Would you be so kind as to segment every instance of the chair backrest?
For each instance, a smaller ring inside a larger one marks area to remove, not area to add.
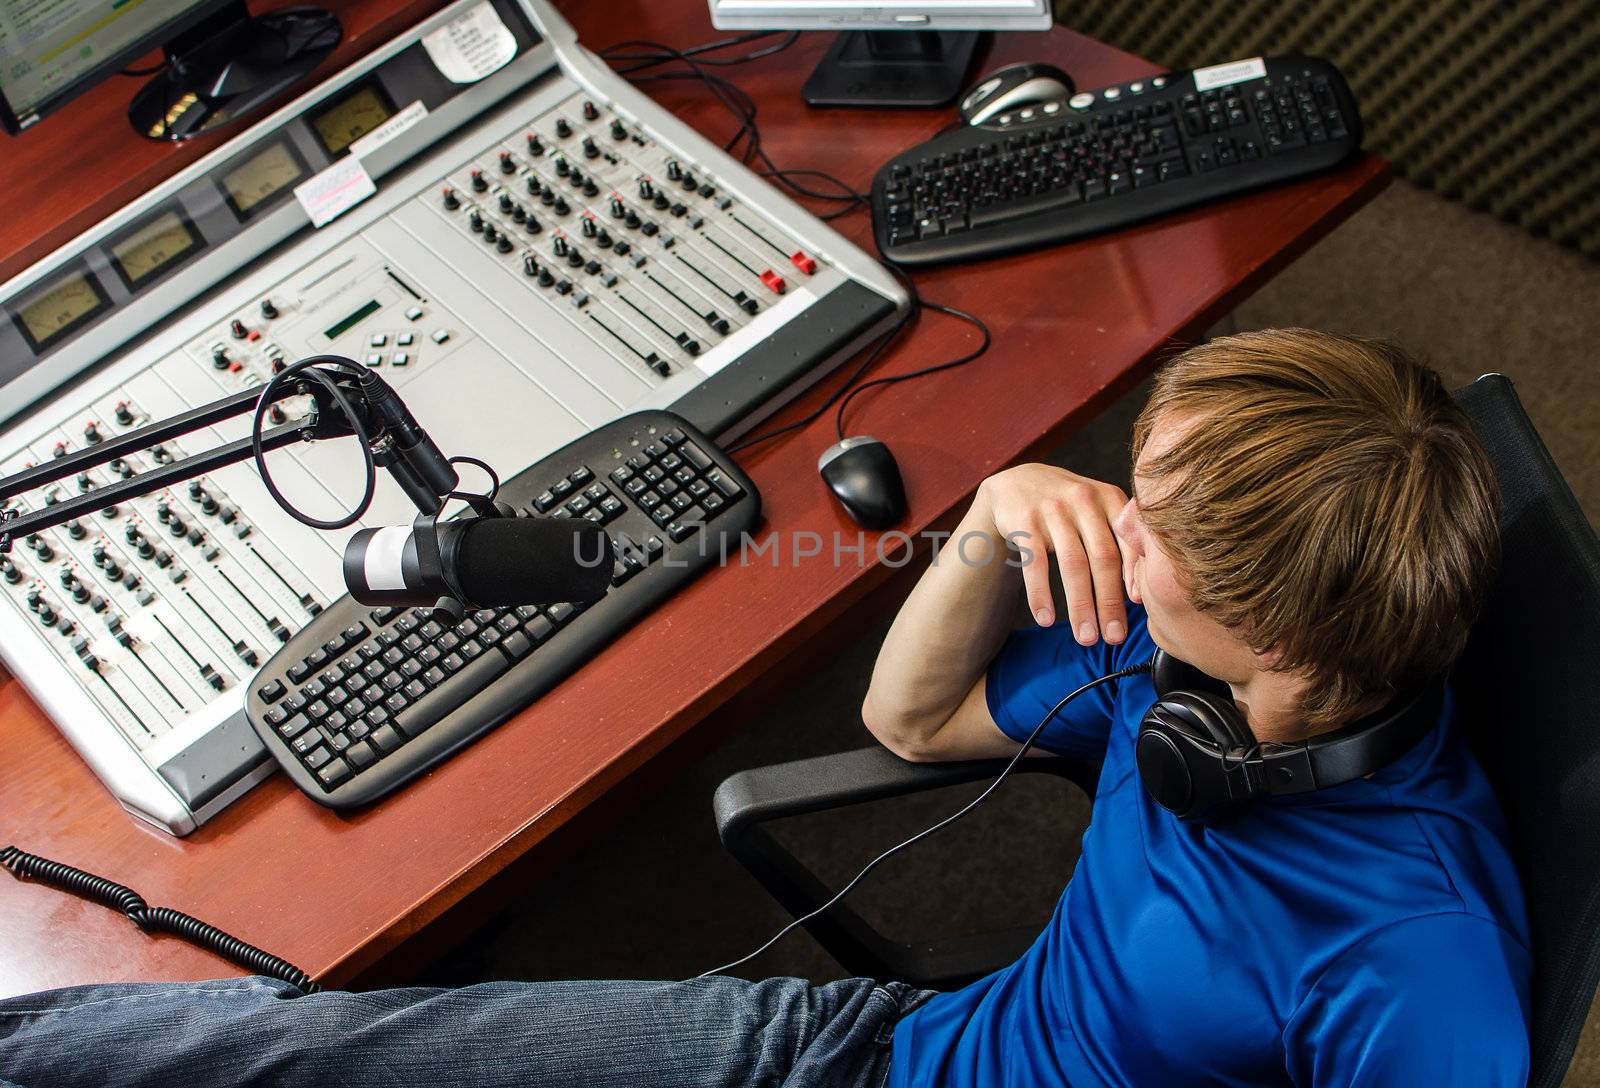
[[[1600,978],[1600,703],[1593,690],[1600,679],[1600,543],[1505,377],[1490,374],[1454,395],[1473,421],[1497,469],[1502,496],[1502,563],[1495,590],[1453,677],[1471,744],[1495,785],[1508,820],[1529,909],[1535,960],[1532,1000],[1532,1086],[1557,1088],[1566,1072]]]

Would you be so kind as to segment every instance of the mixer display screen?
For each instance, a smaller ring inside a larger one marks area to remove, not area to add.
[[[114,266],[130,290],[148,277],[168,268],[198,248],[202,243],[192,226],[178,210],[169,209],[112,248]]]
[[[242,219],[248,218],[278,194],[298,182],[308,174],[308,168],[285,139],[270,144],[221,177],[230,207]]]
[[[94,277],[87,272],[79,271],[58,279],[38,293],[23,301],[15,310],[15,318],[30,346],[37,351],[77,327],[107,306],[107,298]]]
[[[337,156],[356,140],[375,129],[394,114],[393,105],[375,82],[367,82],[310,119],[314,130],[329,156]]]

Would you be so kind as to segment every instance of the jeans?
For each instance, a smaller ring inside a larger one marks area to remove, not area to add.
[[[303,994],[291,984],[260,977],[189,983],[90,985],[0,1000],[0,1080],[28,1088],[62,1085],[219,1085],[468,1086],[667,1088],[748,1088],[754,1086],[881,1088],[887,1079],[891,1036],[896,1021],[933,995],[902,984],[851,978],[818,986],[791,977],[752,982],[721,976],[683,982],[496,982],[456,989],[406,988],[360,993]]]

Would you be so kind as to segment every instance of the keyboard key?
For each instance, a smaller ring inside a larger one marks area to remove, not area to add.
[[[324,766],[333,758],[333,753],[325,746],[318,746],[305,754],[302,758],[307,767],[314,771]]]
[[[331,790],[351,776],[352,772],[348,764],[342,759],[333,759],[315,773],[319,781],[326,789]]]
[[[345,759],[358,770],[367,767],[377,759],[378,754],[368,741],[360,740],[350,746],[344,754]]]
[[[286,694],[287,688],[281,680],[275,679],[258,690],[257,694],[263,701],[269,704],[275,703]]]
[[[387,754],[397,749],[403,742],[401,735],[392,725],[385,725],[373,731],[368,741],[381,752]]]

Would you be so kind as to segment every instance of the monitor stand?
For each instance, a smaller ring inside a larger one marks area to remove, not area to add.
[[[334,50],[342,36],[342,27],[333,13],[313,7],[297,7],[250,18],[243,0],[235,0],[220,11],[165,44],[166,65],[136,93],[129,107],[129,121],[140,134],[159,141],[183,141],[231,122],[265,104],[310,73]]]
[[[978,32],[888,31],[842,31],[802,88],[803,99],[813,107],[939,107],[953,102],[966,85],[969,68],[983,34]]]

